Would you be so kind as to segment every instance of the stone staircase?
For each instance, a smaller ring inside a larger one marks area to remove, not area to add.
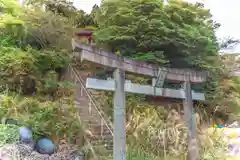
[[[99,152],[104,153],[108,152],[111,156],[113,148],[113,132],[111,122],[107,121],[105,115],[97,105],[92,95],[92,91],[91,93],[86,89],[85,85],[86,79],[88,76],[88,74],[69,65],[67,73],[67,79],[70,81],[74,83],[76,90],[76,99],[75,103],[78,108],[80,117],[83,122],[85,128],[87,133],[87,138],[93,148],[93,150]],[[102,159],[100,158],[98,157],[98,159]]]

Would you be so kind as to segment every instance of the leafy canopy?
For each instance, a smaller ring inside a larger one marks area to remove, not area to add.
[[[20,18],[20,15],[21,17],[23,11],[19,5],[16,0],[0,0],[0,10],[1,14],[0,19],[0,28],[4,28],[9,25],[19,25],[23,24],[23,22]]]
[[[95,34],[95,39],[98,44],[107,44],[107,48],[115,52],[120,52],[122,55],[138,59],[147,61],[151,63],[164,64],[168,66],[180,68],[212,68],[217,58],[218,46],[214,32],[214,31],[219,25],[211,20],[211,15],[209,11],[204,9],[202,4],[192,4],[176,0],[170,0],[166,6],[163,1],[155,0],[107,0],[103,0],[100,7],[100,11],[97,17],[98,21],[99,29]]]

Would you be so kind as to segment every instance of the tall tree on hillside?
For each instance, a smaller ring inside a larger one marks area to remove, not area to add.
[[[65,17],[70,17],[68,18],[72,17],[77,16],[77,8],[72,4],[74,3],[66,0],[49,0],[45,2],[46,6],[46,9],[50,11],[54,12],[61,15]]]
[[[99,10],[99,6],[95,4],[92,8],[92,10],[90,14],[81,14],[85,16],[83,18],[79,18],[78,20],[77,27],[84,27],[88,26],[97,27],[98,25],[97,26],[96,16]]]
[[[81,27],[92,26],[97,26],[95,19],[96,12],[97,12],[99,7],[96,5],[94,5],[90,14],[85,13],[83,10],[80,10],[75,7],[72,2],[65,0],[48,0],[46,3],[46,9],[58,14],[75,20],[76,24],[77,27]]]
[[[0,13],[1,11],[0,19],[0,28],[3,27],[8,27],[14,25],[19,25],[23,24],[23,22],[20,17],[23,13],[23,9],[21,7],[18,3],[17,1],[13,0],[7,0],[9,1],[4,0],[0,0]]]
[[[83,28],[87,26],[95,26],[95,24],[92,16],[91,15],[86,13],[82,10],[77,9],[74,5],[72,1],[66,0],[27,0],[27,4],[36,5],[43,5],[44,3],[46,11],[50,11],[56,14],[70,19],[75,21],[75,23],[76,27],[80,27]]]
[[[151,63],[166,64],[171,67],[204,69],[214,67],[215,61],[219,59],[217,55],[219,50],[214,30],[220,26],[213,21],[209,10],[205,10],[203,5],[199,3],[195,4],[192,4],[176,0],[169,0],[167,5],[163,1],[155,0],[107,0],[103,0],[100,8],[100,12],[98,16],[98,24],[100,29],[95,34],[95,39],[97,43],[106,45],[115,52],[119,50],[122,55],[144,60]]]
[[[94,26],[98,26],[97,21],[97,16],[100,10],[99,6],[95,4],[92,8],[92,10],[90,14],[90,16],[93,21]]]
[[[23,21],[21,16],[23,15],[24,11],[18,3],[17,1],[13,0],[7,0],[9,1],[4,0],[0,0],[0,13],[1,11],[0,18],[0,39],[1,45],[8,44],[13,43],[11,44],[16,44],[19,39],[21,39],[25,32],[23,27],[24,21]],[[8,38],[6,38],[5,34],[9,35],[8,36]]]

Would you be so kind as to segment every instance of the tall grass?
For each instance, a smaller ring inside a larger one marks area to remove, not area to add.
[[[128,155],[130,160],[139,159],[150,160],[155,159],[162,160],[175,160],[183,160],[187,159],[187,128],[183,120],[181,115],[174,109],[168,111],[168,116],[160,116],[159,113],[167,113],[162,111],[165,108],[155,107],[146,107],[140,109],[138,108],[134,109],[133,113],[132,118],[129,122],[128,127],[128,145],[131,152]],[[214,132],[209,133],[204,130],[198,124],[198,135],[199,149],[201,160],[212,160],[219,159],[223,160],[226,159],[227,148],[225,143],[221,140],[221,136],[214,134]],[[167,117],[166,120],[162,117]]]
[[[187,160],[187,141],[188,135],[187,133],[188,129],[183,118],[183,109],[181,104],[176,104],[165,107],[157,105],[151,105],[148,103],[144,103],[144,98],[134,95],[127,95],[126,107],[127,109],[126,113],[127,115],[127,135],[128,157],[129,160],[134,159],[141,159],[174,160]],[[227,145],[221,141],[221,136],[217,136],[213,133],[206,132],[206,128],[212,123],[214,117],[210,117],[208,111],[203,107],[196,106],[197,110],[196,115],[199,150],[201,160],[226,159],[225,155],[227,152]],[[98,98],[101,98],[100,102],[102,102],[103,110],[111,115],[113,111],[112,104],[112,99],[111,95],[106,92],[101,92],[101,96],[94,96]]]

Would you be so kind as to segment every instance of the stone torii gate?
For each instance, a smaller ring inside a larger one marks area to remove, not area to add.
[[[72,44],[75,56],[81,59],[81,61],[87,61],[99,65],[103,67],[108,67],[114,69],[114,80],[100,80],[96,79],[88,78],[86,84],[87,88],[89,88],[114,91],[114,156],[114,160],[126,160],[126,140],[125,117],[125,92],[129,92],[143,94],[183,99],[184,109],[184,115],[186,123],[188,127],[188,160],[199,160],[199,157],[196,133],[196,121],[193,108],[192,99],[199,100],[205,100],[204,93],[196,93],[191,90],[191,83],[201,83],[206,81],[207,72],[197,72],[187,69],[183,70],[179,69],[161,68],[145,63],[123,58],[115,54],[111,53],[90,45],[81,44],[76,42],[75,39],[72,39]],[[137,84],[133,84],[129,81],[125,81],[125,72],[152,78],[152,86],[143,85]],[[167,80],[178,83],[182,83],[184,88],[183,90],[165,89],[161,88],[163,84],[165,79],[169,79]]]

